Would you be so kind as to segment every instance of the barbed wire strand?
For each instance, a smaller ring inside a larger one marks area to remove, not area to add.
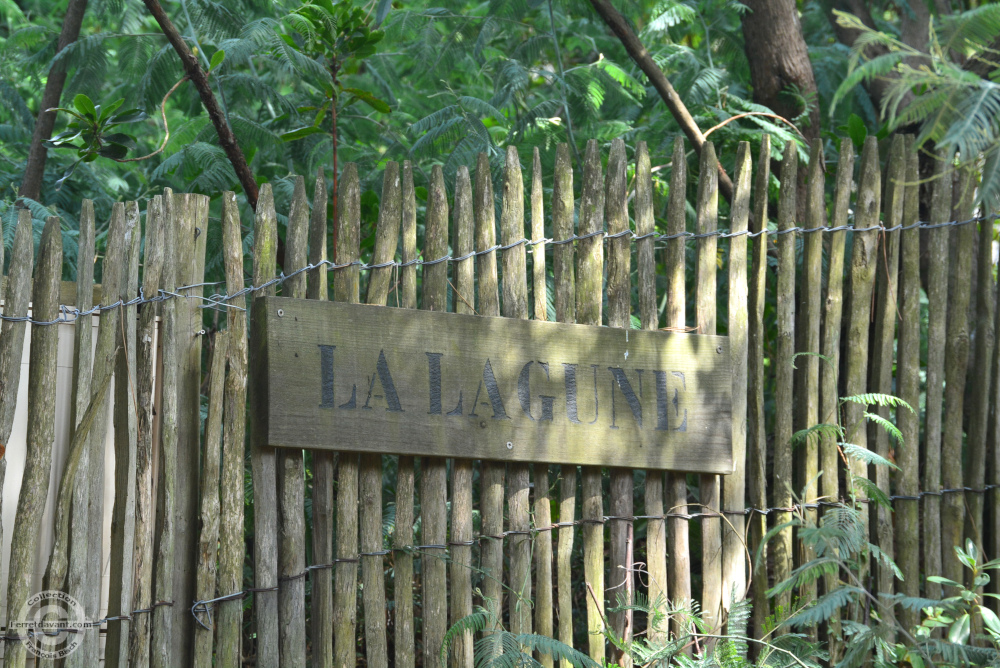
[[[182,292],[198,288],[219,286],[225,282],[205,282],[179,287],[172,291],[159,289],[156,296],[146,297],[141,287],[136,297],[127,301],[123,300],[82,311],[74,307],[60,306],[60,317],[50,321],[35,320],[28,316],[11,316],[0,313],[0,321],[21,322],[42,326],[72,323],[81,317],[100,314],[111,309],[160,302],[170,299],[196,299],[206,302],[198,308],[222,310],[232,308],[246,311],[243,307],[230,303],[234,300],[282,283],[302,273],[324,268],[331,272],[357,266],[361,272],[390,267],[401,268],[417,265],[431,266],[444,262],[460,262],[478,256],[526,245],[530,247],[544,245],[544,249],[601,236],[604,241],[627,237],[633,242],[652,238],[656,242],[665,242],[678,239],[695,240],[713,237],[732,238],[743,236],[754,238],[765,234],[774,236],[792,233],[875,232],[890,232],[923,229],[928,230],[998,220],[1000,215],[988,215],[940,223],[917,222],[911,225],[899,225],[888,228],[880,225],[864,228],[847,226],[805,228],[795,227],[777,231],[769,230],[757,232],[743,231],[732,233],[724,229],[703,233],[684,232],[670,235],[651,233],[639,235],[628,229],[611,235],[602,231],[555,240],[548,238],[533,240],[524,238],[505,245],[498,244],[483,250],[470,252],[458,257],[447,255],[430,260],[415,259],[404,262],[390,261],[368,264],[359,260],[340,264],[327,260],[306,266],[288,274],[283,273],[259,286],[249,285],[232,294],[215,293],[207,297]]]
[[[483,534],[464,541],[449,541],[444,544],[429,544],[399,547],[367,552],[359,552],[353,557],[336,558],[326,563],[310,565],[298,574],[279,576],[279,583],[303,579],[314,571],[334,569],[338,564],[347,563],[359,564],[362,558],[382,557],[397,553],[420,554],[445,558],[447,555],[431,554],[430,550],[448,552],[454,547],[471,547],[485,540],[501,540],[516,535],[526,535],[532,537],[540,533],[549,532],[564,528],[592,524],[603,525],[609,522],[619,521],[630,522],[645,520],[664,521],[668,519],[698,520],[723,516],[747,516],[755,514],[767,516],[776,512],[799,512],[803,510],[843,506],[845,502],[820,500],[786,507],[755,508],[689,513],[671,512],[655,515],[631,515],[625,516],[605,515],[598,519],[581,519],[522,530],[509,530],[493,535]],[[214,627],[212,607],[220,603],[244,599],[253,594],[277,592],[280,586],[247,589],[213,598],[196,601],[189,609],[195,620],[203,629],[211,631]],[[1000,488],[1000,484],[987,484],[980,488],[965,487],[947,488],[935,491],[922,491],[914,495],[893,495],[886,497],[891,501],[917,501],[929,496],[942,496],[948,494],[983,494]],[[102,626],[109,622],[130,621],[135,615],[151,613],[157,607],[174,605],[174,601],[158,601],[148,608],[135,610],[126,615],[111,616],[85,624],[90,627]],[[60,633],[81,633],[82,629],[75,627],[49,628],[43,631],[32,631],[36,634],[54,636]],[[25,637],[17,635],[9,635],[4,628],[0,641],[21,641]],[[866,498],[858,498],[857,502],[865,504],[871,501]],[[105,634],[106,628],[99,631]]]
[[[855,228],[851,226],[805,228],[796,227],[777,231],[768,230],[752,233],[746,230],[731,234],[727,229],[698,234],[686,232],[670,235],[645,234],[640,236],[629,230],[611,234],[600,231],[559,240],[547,238],[532,241],[526,238],[456,257],[448,255],[431,260],[416,259],[405,262],[391,261],[369,264],[358,261],[340,264],[327,261],[309,265],[289,274],[282,274],[259,286],[250,285],[231,295],[213,294],[209,297],[181,294],[186,290],[219,285],[223,282],[206,282],[179,287],[173,291],[159,290],[157,296],[146,298],[141,288],[135,298],[97,306],[85,311],[66,306],[60,306],[62,316],[52,321],[39,321],[26,316],[8,316],[0,313],[0,320],[45,326],[70,323],[81,317],[100,314],[111,309],[164,301],[176,298],[197,298],[207,303],[199,308],[227,308],[246,309],[227,302],[281,283],[299,274],[326,267],[329,272],[356,266],[363,271],[389,267],[400,268],[415,265],[431,266],[444,262],[458,262],[499,250],[504,251],[522,245],[534,246],[540,244],[556,246],[601,236],[606,240],[628,237],[633,241],[652,239],[662,242],[678,239],[694,240],[712,237],[731,238],[742,236],[752,238],[768,234],[854,232],[890,232],[917,229],[935,229],[998,220],[1000,215],[987,215],[964,220],[932,224],[922,221],[907,226]],[[342,563],[359,563],[361,558],[386,556],[397,552],[420,553],[433,549],[447,551],[452,547],[470,547],[484,540],[501,540],[513,535],[533,535],[566,527],[622,521],[682,519],[687,521],[723,515],[748,516],[754,514],[767,516],[775,512],[788,512],[839,506],[840,502],[818,501],[794,506],[693,513],[666,513],[659,515],[604,516],[600,519],[583,519],[524,530],[510,530],[494,535],[482,535],[466,541],[451,541],[446,544],[433,544],[401,547],[370,552],[360,552],[354,557],[338,558],[326,563],[309,566],[298,574],[279,577],[279,583],[305,578],[313,571],[331,569]],[[243,599],[255,593],[277,592],[278,586],[262,588],[251,588],[213,598],[196,601],[190,609],[197,623],[207,630],[213,629],[212,606],[219,603]],[[916,495],[895,495],[888,497],[890,501],[904,500],[915,501],[926,497],[957,493],[984,493],[1000,487],[990,483],[982,488],[963,487],[921,492]],[[148,608],[135,610],[126,615],[110,616],[87,624],[91,627],[102,626],[110,622],[129,621],[136,615],[151,613],[156,607],[173,605],[173,601],[158,601]],[[82,629],[67,627],[33,631],[29,634],[55,636],[61,633],[81,633]],[[9,635],[4,628],[0,641],[20,641],[24,639],[21,635]],[[207,617],[207,625],[199,615]],[[867,504],[868,499],[858,499]]]

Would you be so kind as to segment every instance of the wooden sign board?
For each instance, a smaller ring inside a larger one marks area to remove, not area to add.
[[[268,297],[255,301],[252,311],[251,358],[254,429],[262,429],[270,446],[502,460],[659,469],[725,474],[732,473],[730,352],[726,337],[677,334]]]

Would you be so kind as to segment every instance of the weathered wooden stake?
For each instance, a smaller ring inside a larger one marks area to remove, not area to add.
[[[404,549],[413,545],[414,507],[414,457],[399,456],[397,468],[396,499],[396,523],[393,536],[393,547],[397,550],[394,555],[394,631],[395,665],[399,668],[413,668],[415,661],[415,650],[413,608],[413,555]],[[401,260],[404,264],[416,259],[416,205],[411,163],[404,160],[402,172]],[[399,290],[399,307],[416,309],[416,264],[401,267],[401,286]]]
[[[137,470],[138,410],[136,391],[137,374],[137,322],[136,305],[121,308],[120,325],[116,343],[119,348],[116,369],[114,420],[115,430],[115,492],[111,529],[110,570],[122,576],[109,578],[108,616],[130,616],[134,581],[125,575],[128,571],[125,565],[134,563]],[[142,234],[138,204],[133,201],[125,204],[126,228],[126,260],[117,299],[126,302],[137,296],[140,248]],[[104,653],[105,665],[111,668],[128,666],[130,619],[108,622]],[[106,286],[105,294],[110,294],[110,286]]]
[[[245,419],[227,419],[224,423],[222,451],[218,580],[218,594],[224,596],[232,595],[243,590],[244,534],[244,495]],[[224,412],[227,416],[243,415],[246,404],[248,358],[246,296],[229,302],[227,317],[229,369],[225,379]],[[240,218],[235,193],[228,191],[222,196],[222,234],[227,294],[235,294],[244,288],[243,250]],[[242,597],[220,602],[216,609],[216,660],[218,668],[238,668],[242,663]]]
[[[140,312],[136,338],[137,408],[136,490],[134,544],[133,594],[130,610],[143,610],[151,607],[153,594],[152,587],[155,511],[155,499],[153,495],[154,422],[155,380],[159,334],[156,322],[158,308],[156,304],[144,304]],[[165,257],[163,239],[164,216],[162,196],[156,196],[147,205],[145,249],[143,280],[143,293],[148,299],[157,296],[160,287]],[[149,665],[150,614],[138,614],[133,617],[130,627],[129,657],[131,665]]]
[[[358,572],[357,556],[358,552],[358,490],[359,458],[356,453],[339,453],[339,475],[337,483],[337,532],[336,553],[337,559],[348,559],[336,565],[333,618],[334,628],[334,665],[339,668],[356,665],[357,582]],[[360,257],[360,185],[356,164],[350,163],[344,165],[339,184],[338,237],[335,261],[339,266],[355,262]],[[334,272],[334,295],[337,302],[357,303],[359,299],[359,266],[353,265]]]
[[[582,506],[584,553],[584,573],[585,585],[588,589],[586,600],[589,653],[592,659],[599,662],[604,661],[605,645],[602,633],[604,622],[604,511],[602,485],[602,473],[599,467],[587,466],[581,468]],[[577,321],[582,324],[600,325],[602,321],[602,284],[604,260],[603,239],[598,235],[578,241],[578,249],[576,283],[576,305]],[[604,182],[596,140],[589,140],[586,149],[579,217],[579,232],[581,236],[604,231]]]
[[[971,280],[973,248],[976,231],[975,225],[968,224],[957,227],[954,273],[949,302],[945,367],[945,399],[946,413],[941,458],[941,482],[944,489],[957,490],[963,486],[963,431],[964,401],[971,327],[968,316],[971,293]],[[965,578],[965,570],[954,551],[954,546],[963,546],[966,495],[960,491],[944,493],[942,498],[941,525],[942,571],[945,577],[960,582]],[[970,218],[973,210],[973,188],[971,172],[963,170],[956,177],[951,213],[952,220],[964,220]]]
[[[766,297],[768,188],[770,173],[770,136],[764,134],[761,144],[754,187],[752,233],[760,235],[754,238],[748,290],[749,308],[748,351],[748,384],[747,471],[749,489],[748,501],[753,508],[764,508],[767,504],[767,486],[765,472],[767,440],[764,407],[765,372],[763,362],[765,332],[763,318]],[[760,550],[761,557],[755,564],[751,574],[753,613],[752,633],[755,638],[762,637],[770,610],[770,601],[766,594],[768,587],[766,545],[761,551],[761,544],[767,529],[767,518],[760,514],[751,514],[748,519],[748,536],[750,553],[757,554]]]
[[[899,288],[899,335],[897,351],[897,391],[900,398],[918,410],[920,399],[920,230],[915,228],[902,231]],[[920,554],[918,501],[900,498],[895,505],[895,551],[897,563],[904,577],[897,586],[905,596],[918,597],[920,592]],[[897,478],[897,492],[904,496],[916,496],[919,491],[919,438],[920,422],[919,413],[899,408],[897,412],[897,425],[903,437],[903,444],[896,449],[896,461],[900,468]],[[902,225],[906,227],[916,224],[919,218],[919,163],[912,135],[907,135],[905,144],[906,170]],[[901,606],[898,613],[900,623],[908,630],[920,623],[920,613]]]
[[[283,448],[276,452],[278,516],[278,608],[279,660],[282,665],[304,665],[306,646],[305,611],[305,578],[301,576],[305,567],[305,520],[304,515],[305,483],[304,456],[302,450]],[[296,176],[287,225],[284,263],[283,270],[289,275],[307,266],[310,210],[305,190],[305,177]],[[282,286],[282,295],[303,300],[307,292],[307,274],[300,273],[287,279]]]
[[[213,599],[217,594],[217,564],[220,512],[220,474],[224,381],[229,340],[227,331],[215,335],[209,381],[209,401],[205,432],[201,487],[202,491],[201,509],[201,533],[199,539],[199,552],[196,596],[201,600]],[[196,625],[194,640],[194,667],[212,668],[213,663],[213,626],[209,625],[209,616],[203,612],[198,612],[198,619],[206,626]]]
[[[672,601],[680,606],[688,606],[692,598],[689,535],[687,520],[679,518],[671,518],[668,522],[668,591]],[[667,327],[673,331],[682,332],[686,330],[685,259],[686,250],[684,238],[676,238],[667,242],[664,261],[666,267]],[[686,161],[683,138],[677,137],[674,142],[668,211],[667,235],[680,235],[686,230],[686,192],[687,180]],[[688,495],[686,473],[667,472],[667,512],[681,514],[688,513]],[[676,634],[683,633],[681,621],[676,617],[672,620],[670,632]]]
[[[560,478],[559,519],[563,525],[558,528],[557,556],[558,638],[562,643],[573,646],[571,567],[571,558],[574,535],[574,526],[564,524],[574,522],[576,507],[577,467],[566,465],[560,467]],[[552,221],[553,239],[560,240],[571,238],[574,233],[574,208],[573,173],[568,144],[557,145],[552,201]],[[556,319],[561,322],[575,322],[574,244],[568,243],[554,246],[553,260]],[[569,661],[563,660],[560,668],[569,668]]]
[[[746,534],[745,517],[741,514],[745,507],[746,501],[748,350],[748,328],[747,245],[746,236],[732,236],[730,240],[729,259],[729,278],[728,328],[732,369],[732,393],[733,473],[722,478],[722,508],[728,522],[722,525],[723,584],[722,604],[728,612],[732,601],[745,599],[747,585],[746,572],[751,566],[746,559],[745,538]],[[737,152],[733,202],[730,209],[730,233],[735,235],[747,231],[749,218],[752,170],[749,142],[741,142]]]
[[[610,327],[631,329],[631,262],[630,258],[631,240],[627,235],[609,240],[607,254],[608,323]],[[634,592],[633,569],[633,521],[626,519],[610,520],[609,531],[610,553],[610,574],[606,583],[605,598],[612,606],[631,605]],[[618,138],[612,142],[608,162],[605,203],[605,216],[608,234],[616,234],[629,231],[626,164],[627,160],[624,141]],[[612,517],[630,518],[633,514],[633,473],[631,469],[611,468],[610,473],[609,511]],[[632,610],[608,613],[609,623],[615,634],[626,642],[630,641],[634,629]],[[632,666],[631,657],[613,647],[610,658],[625,668]]]
[[[923,450],[921,491],[932,493],[924,496],[921,506],[922,524],[925,528],[922,538],[922,556],[925,573],[942,573],[942,537],[938,528],[941,524],[941,497],[933,492],[941,491],[941,473],[943,402],[945,371],[946,330],[948,319],[948,264],[951,227],[928,230],[929,239],[927,296],[928,300],[928,314],[926,386],[926,407],[925,440]],[[952,183],[950,178],[951,156],[943,150],[937,157],[932,185],[931,210],[931,223],[942,223],[951,220]],[[925,584],[925,596],[939,598],[942,592],[940,584],[927,580]]]
[[[251,463],[254,499],[254,587],[260,591],[254,592],[254,607],[256,627],[257,663],[262,666],[278,666],[280,655],[278,589],[278,514],[276,466],[276,452],[264,442],[264,425],[258,423],[264,413],[264,407],[256,405],[256,393],[251,393]],[[261,189],[255,216],[253,260],[253,285],[262,286],[275,276],[277,237],[277,225],[271,184],[263,184]],[[277,290],[273,286],[254,292],[254,297],[273,296]]]

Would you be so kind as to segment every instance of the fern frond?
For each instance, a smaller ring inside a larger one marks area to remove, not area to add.
[[[880,506],[891,510],[892,506],[891,501],[884,491],[879,488],[874,482],[866,478],[855,476],[852,479],[854,485],[859,488],[863,495],[868,498],[870,502],[873,502]]]
[[[855,444],[845,443],[840,443],[841,448],[847,457],[863,463],[870,466],[885,466],[894,469],[898,469],[898,466],[873,451]]]
[[[905,401],[898,397],[892,395],[877,393],[867,393],[842,397],[840,401],[842,404],[847,402],[863,405],[863,406],[876,405],[883,407],[891,407],[896,408],[903,407],[907,409],[916,416],[916,411]]]
[[[864,416],[867,420],[880,426],[884,429],[891,435],[898,445],[903,446],[904,444],[904,440],[901,431],[890,421],[877,414],[866,412],[865,411]]]
[[[1000,34],[1000,6],[993,4],[985,4],[960,13],[941,16],[941,28],[939,36],[939,40],[945,50],[958,50],[962,52],[973,51],[980,51],[990,48],[992,44]]]
[[[553,659],[566,661],[576,668],[600,668],[600,665],[587,655],[555,639],[540,635],[532,634],[520,634],[516,636],[517,642],[528,651],[536,651],[542,654],[550,655]]]
[[[792,446],[800,445],[806,442],[810,437],[817,436],[821,438],[832,438],[840,441],[844,436],[844,431],[839,425],[826,423],[821,423],[794,433],[790,442]]]

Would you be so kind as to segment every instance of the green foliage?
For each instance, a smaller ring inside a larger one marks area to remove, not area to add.
[[[958,153],[963,163],[978,167],[984,157],[991,166],[980,170],[982,181],[978,198],[995,206],[1000,205],[1000,175],[995,164],[1000,135],[1000,87],[996,59],[996,41],[1000,36],[1000,5],[990,3],[932,20],[927,53],[905,43],[898,37],[886,31],[873,29],[855,16],[834,10],[839,24],[859,33],[848,58],[849,71],[834,95],[833,106],[848,97],[860,83],[880,79],[889,83],[880,111],[887,119],[887,129],[892,130],[915,125],[919,127],[918,144],[932,143],[939,148]],[[984,78],[970,70],[969,65],[981,66],[988,74]]]
[[[130,150],[136,149],[136,142],[133,136],[113,130],[118,126],[142,121],[147,117],[146,113],[138,109],[129,109],[121,112],[117,112],[124,102],[124,97],[104,106],[95,105],[87,95],[79,92],[73,100],[74,109],[58,108],[54,110],[68,114],[75,119],[68,124],[67,129],[48,140],[46,144],[53,148],[75,148],[79,159],[60,180],[60,182],[69,177],[79,162],[92,162],[100,156],[117,161],[125,160]],[[73,143],[80,139],[80,144]]]
[[[474,650],[476,668],[542,668],[531,653],[547,654],[557,661],[564,661],[575,668],[599,668],[599,664],[585,654],[554,639],[536,634],[515,634],[503,629],[496,609],[477,607],[475,612],[459,620],[447,631],[440,651],[441,665],[446,665],[448,651],[456,639],[466,633],[474,634],[489,629],[489,633],[475,641]]]

